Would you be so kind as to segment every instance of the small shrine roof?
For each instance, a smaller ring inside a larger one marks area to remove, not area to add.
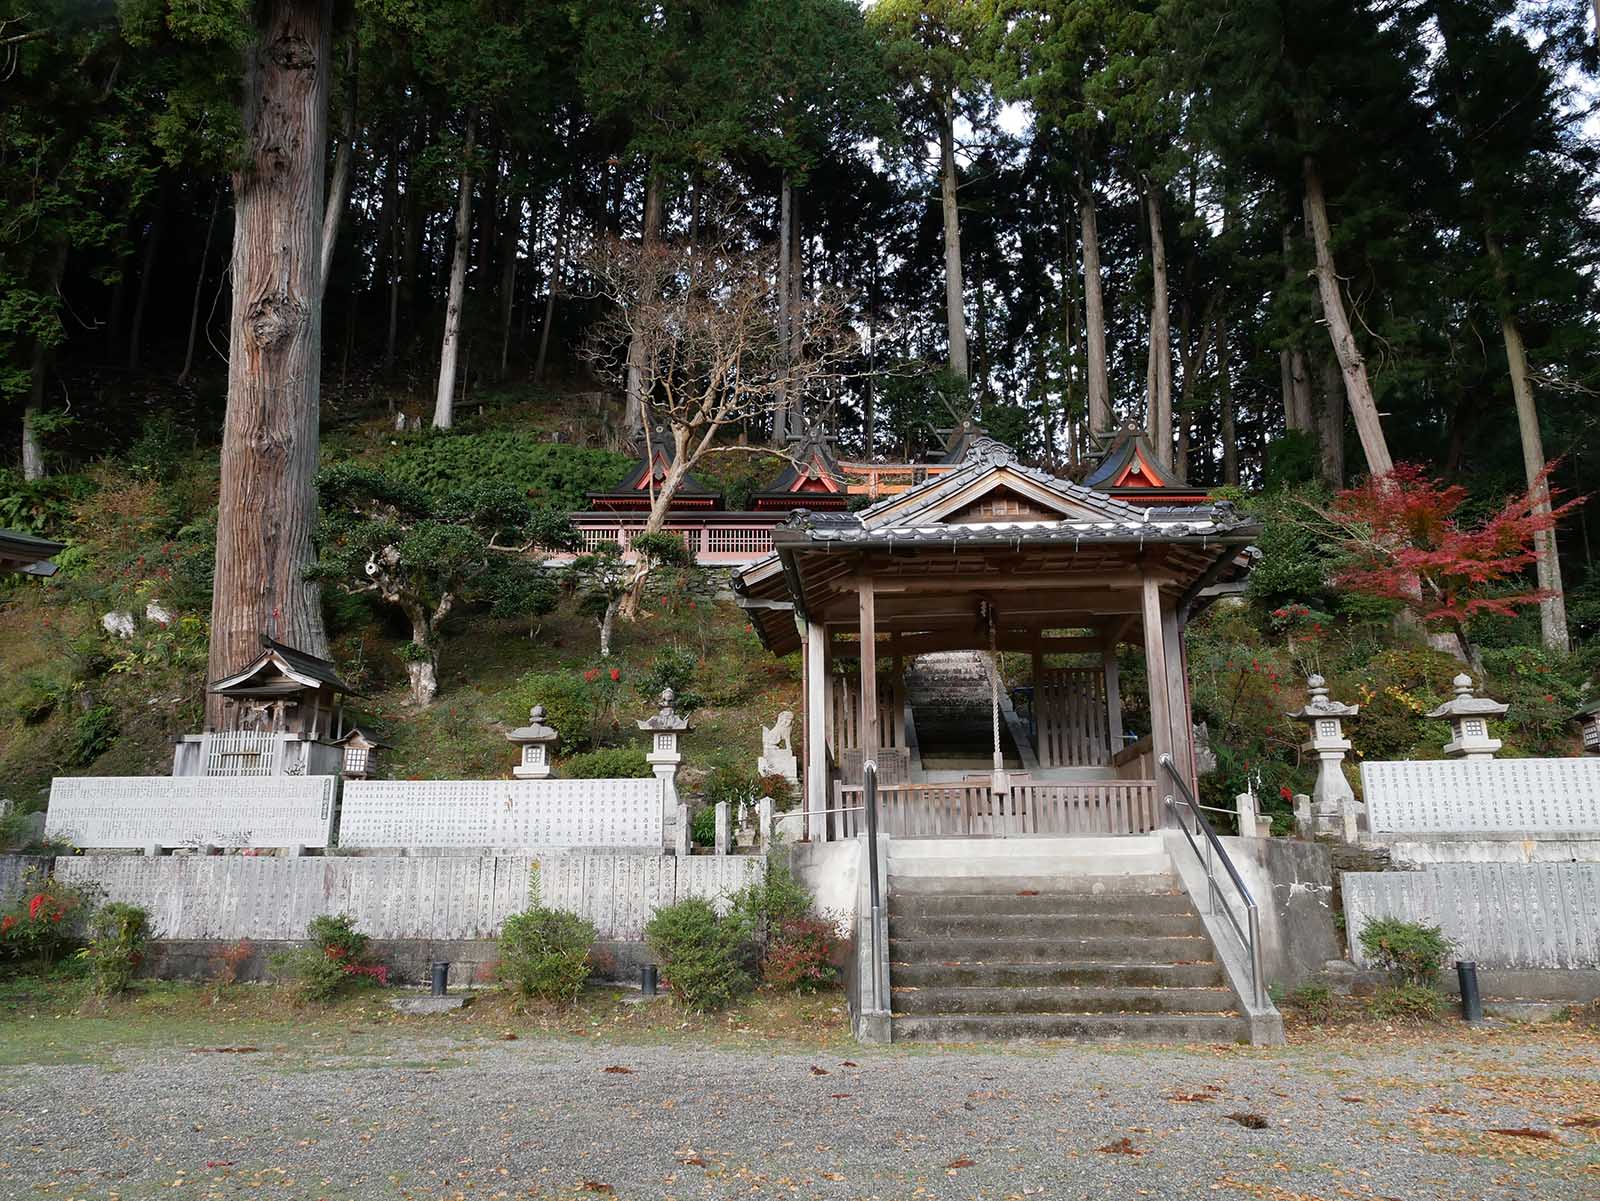
[[[52,557],[66,549],[66,544],[7,529],[0,529],[0,568],[47,578],[57,572],[57,565],[50,561]]]
[[[238,673],[212,682],[208,690],[221,695],[240,696],[286,695],[302,689],[327,687],[341,693],[353,693],[353,689],[340,679],[332,662],[262,635],[262,650],[248,666]]]

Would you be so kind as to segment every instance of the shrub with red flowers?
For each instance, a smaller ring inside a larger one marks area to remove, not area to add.
[[[388,967],[371,961],[369,937],[355,929],[353,916],[343,914],[315,916],[307,925],[309,945],[275,956],[272,961],[274,968],[293,979],[296,999],[303,1002],[328,1002],[352,986],[366,984],[388,985]]]
[[[767,986],[777,990],[810,993],[833,985],[839,977],[832,961],[840,941],[833,922],[814,917],[784,919],[770,938],[762,964],[762,978]]]
[[[35,869],[24,874],[17,897],[0,912],[0,959],[34,961],[47,966],[82,940],[85,923],[93,906],[84,892]]]

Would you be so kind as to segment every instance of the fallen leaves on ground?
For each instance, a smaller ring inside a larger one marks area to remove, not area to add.
[[[810,1073],[814,1076],[826,1076],[831,1074],[828,1070],[815,1065],[810,1066]]]
[[[217,1053],[240,1054],[258,1053],[261,1048],[254,1046],[217,1046],[215,1047],[199,1047],[193,1049],[193,1053]]]
[[[976,1161],[964,1156],[957,1158],[946,1165],[946,1170],[954,1170],[976,1166]]]
[[[1524,1127],[1522,1128],[1487,1128],[1486,1133],[1519,1138],[1550,1141],[1559,1141],[1551,1131],[1534,1128]]]
[[[1124,1136],[1096,1149],[1105,1153],[1138,1156],[1145,1154],[1145,1152],[1135,1147],[1130,1138]]]
[[[620,1065],[610,1065],[603,1069],[603,1073],[620,1075],[629,1074],[634,1074],[634,1069]]]
[[[607,1183],[591,1180],[583,1180],[580,1186],[583,1191],[599,1194],[611,1195],[615,1194],[615,1188]]]
[[[1264,1117],[1258,1114],[1246,1112],[1235,1112],[1223,1116],[1248,1129],[1255,1130],[1267,1129],[1270,1124]]]

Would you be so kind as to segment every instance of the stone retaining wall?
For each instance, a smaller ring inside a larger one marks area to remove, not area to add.
[[[1391,917],[1440,927],[1453,944],[1453,958],[1476,961],[1484,969],[1600,969],[1600,863],[1537,863],[1533,864],[1450,864],[1410,872],[1344,873],[1342,884],[1351,955],[1358,966],[1369,966],[1359,943],[1360,931],[1370,917]]]
[[[594,922],[601,940],[637,941],[654,908],[691,896],[723,897],[764,876],[765,858],[755,856],[553,855],[408,857],[88,856],[58,859],[55,873],[67,882],[98,884],[108,899],[140,905],[148,911],[158,939],[210,942],[287,941],[303,938],[308,920],[320,914],[350,913],[361,930],[378,940],[469,941],[495,938],[505,918],[526,908],[532,900],[579,913]]]
[[[52,861],[52,856],[14,854],[0,854],[0,906],[8,901],[19,886],[23,875],[31,869],[36,868],[48,872]]]

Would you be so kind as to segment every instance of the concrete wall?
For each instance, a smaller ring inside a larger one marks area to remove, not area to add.
[[[864,840],[852,839],[836,842],[813,842],[792,844],[788,848],[790,870],[815,898],[818,912],[853,920],[856,914],[859,881],[864,861]],[[886,874],[882,885],[887,890]]]
[[[48,856],[13,854],[0,854],[0,904],[5,904],[18,888],[23,875],[31,868],[37,868],[48,872],[53,858]]]
[[[1269,984],[1289,990],[1319,973],[1328,960],[1342,958],[1342,949],[1334,923],[1332,874],[1328,849],[1314,842],[1278,838],[1251,838],[1227,836],[1220,839],[1257,904],[1260,918],[1265,976]]]
[[[64,881],[98,884],[111,899],[147,908],[157,938],[199,941],[277,941],[303,938],[307,921],[320,914],[351,913],[362,931],[380,940],[478,940],[495,938],[505,917],[524,910],[532,900],[581,913],[595,923],[601,940],[636,941],[654,908],[691,896],[724,897],[765,873],[765,858],[750,856],[579,855],[444,857],[297,857],[191,856],[88,856],[58,859],[56,872]]]
[[[1391,917],[1440,927],[1454,945],[1453,958],[1471,960],[1488,969],[1600,969],[1600,864],[1589,863],[1439,865],[1415,872],[1346,873],[1342,881],[1352,959],[1367,967],[1358,936],[1369,917]]]

